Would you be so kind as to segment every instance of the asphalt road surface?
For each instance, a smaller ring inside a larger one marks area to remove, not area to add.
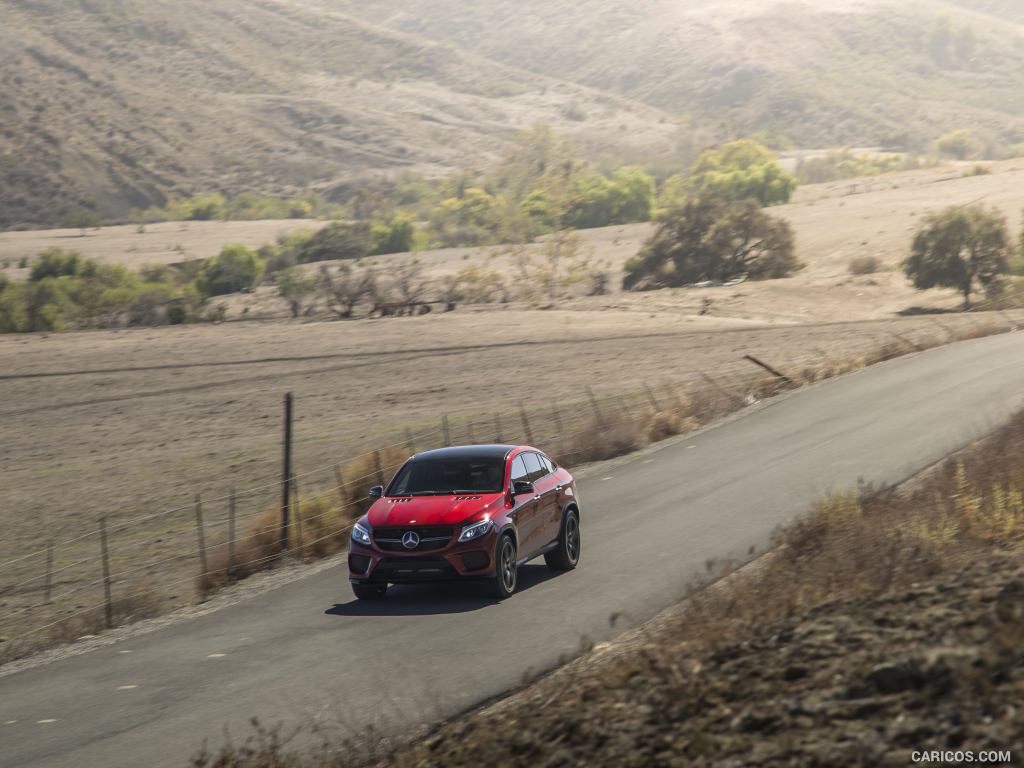
[[[183,766],[205,738],[219,746],[226,724],[235,736],[247,734],[247,720],[255,715],[267,723],[315,718],[356,728],[387,723],[403,726],[458,711],[517,685],[526,671],[547,668],[578,649],[583,635],[595,641],[615,635],[608,618],[615,611],[641,621],[677,599],[689,578],[711,557],[740,556],[766,544],[774,527],[803,511],[822,493],[851,487],[860,478],[881,483],[901,480],[998,425],[1021,406],[1024,393],[1024,334],[1015,333],[966,342],[893,361],[777,399],[711,429],[586,474],[580,482],[584,555],[576,572],[552,577],[541,562],[524,568],[520,592],[499,605],[474,585],[395,587],[381,605],[355,603],[340,565],[272,590],[240,604],[99,649],[0,678],[0,765],[23,768]]]

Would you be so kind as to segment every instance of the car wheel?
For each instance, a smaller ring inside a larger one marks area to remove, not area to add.
[[[516,562],[517,556],[517,550],[515,542],[511,535],[505,534],[499,540],[496,547],[494,584],[493,585],[495,596],[499,599],[505,599],[514,593],[517,583],[518,567]]]
[[[378,600],[384,598],[386,594],[388,586],[387,584],[362,584],[353,582],[351,585],[355,597],[361,600]]]
[[[570,509],[564,514],[557,547],[544,555],[548,567],[556,571],[568,571],[575,568],[579,560],[581,552],[581,541],[579,517],[575,509]]]

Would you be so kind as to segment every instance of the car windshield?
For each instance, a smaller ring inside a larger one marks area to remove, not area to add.
[[[463,493],[496,493],[501,491],[503,479],[504,461],[496,458],[414,459],[405,464],[388,487],[386,495],[391,496],[416,495],[445,495]]]

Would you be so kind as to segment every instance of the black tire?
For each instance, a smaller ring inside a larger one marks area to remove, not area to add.
[[[553,570],[561,572],[572,570],[577,566],[581,552],[581,542],[579,516],[575,509],[568,509],[563,518],[557,547],[544,555],[546,565]]]
[[[492,587],[494,595],[499,599],[509,598],[515,591],[517,584],[518,567],[516,563],[517,549],[514,538],[510,534],[505,534],[498,539],[495,552],[495,573]]]
[[[374,584],[358,583],[352,582],[351,585],[355,597],[361,600],[379,600],[385,597],[388,586],[387,584]]]

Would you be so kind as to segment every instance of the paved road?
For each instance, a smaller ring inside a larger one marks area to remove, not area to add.
[[[1021,405],[1024,388],[1024,334],[1012,334],[967,342],[894,361],[782,398],[705,432],[617,464],[581,480],[584,555],[576,572],[551,578],[541,564],[526,567],[521,592],[501,605],[482,597],[476,586],[456,585],[437,592],[423,586],[396,588],[384,604],[367,606],[353,602],[340,566],[286,585],[233,607],[74,657],[0,678],[0,765],[17,767],[182,766],[205,737],[219,745],[225,723],[238,735],[254,714],[266,722],[322,715],[357,726],[388,721],[409,723],[456,711],[518,684],[525,670],[545,668],[579,647],[581,635],[596,640],[613,635],[607,619],[616,610],[642,620],[673,601],[690,575],[712,556],[739,555],[766,543],[771,531],[828,490],[850,487],[860,477],[873,481],[898,481],[994,427]]]

